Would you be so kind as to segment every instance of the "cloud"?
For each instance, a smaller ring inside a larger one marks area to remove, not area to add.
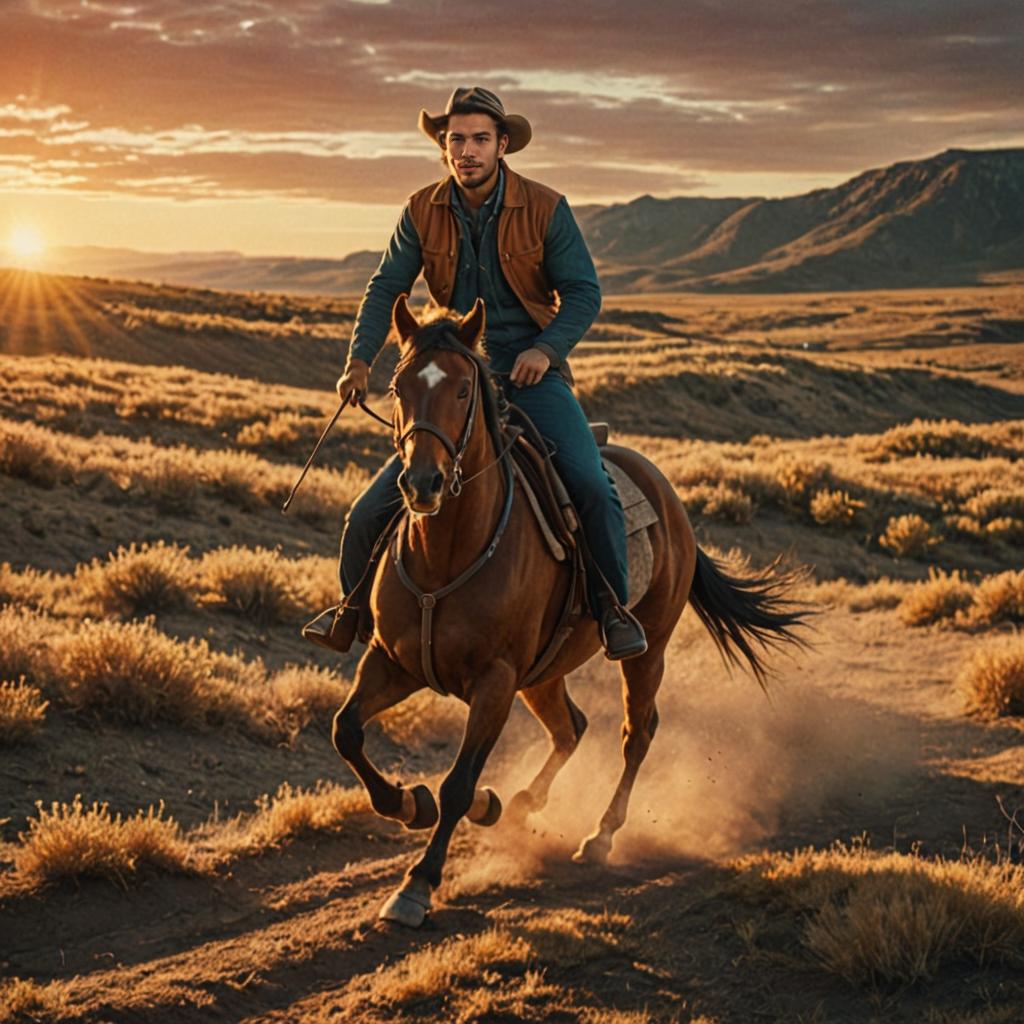
[[[428,6],[417,0],[210,0],[23,0],[0,9],[0,151],[5,181],[87,193],[121,192],[182,198],[272,195],[399,204],[406,193],[440,173],[435,154],[414,127],[418,108],[441,109],[453,84],[486,83],[534,124],[534,142],[514,163],[584,201],[628,198],[642,192],[723,194],[730,182],[785,181],[832,183],[867,167],[931,153],[950,146],[1008,144],[1024,135],[1019,56],[1024,38],[1024,7],[1015,0],[989,0],[981,6],[941,0],[894,6],[886,0],[788,0],[762,5],[706,0],[671,5],[658,0],[568,0],[554,9],[548,0],[520,0],[511,33],[506,0],[451,0]]]

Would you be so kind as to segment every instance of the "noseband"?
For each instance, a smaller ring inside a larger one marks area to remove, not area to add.
[[[397,435],[393,443],[400,454],[405,443],[415,432],[426,432],[438,439],[451,459],[453,466],[449,494],[455,498],[461,493],[463,484],[462,462],[470,442],[479,403],[480,385],[478,364],[473,360],[468,358],[472,368],[471,397],[467,417],[457,444],[435,424],[429,420],[415,420],[401,435]],[[407,367],[419,353],[414,353],[410,358],[396,368],[395,377]]]

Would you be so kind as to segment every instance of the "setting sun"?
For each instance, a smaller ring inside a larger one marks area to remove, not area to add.
[[[12,229],[7,242],[7,249],[17,262],[22,264],[35,261],[41,256],[45,248],[43,238],[37,229],[29,225],[18,225]]]

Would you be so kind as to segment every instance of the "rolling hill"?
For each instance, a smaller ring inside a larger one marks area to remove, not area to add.
[[[835,187],[779,199],[678,197],[665,199],[643,196],[624,204],[579,206],[575,213],[597,262],[606,293],[682,291],[782,292],[964,285],[999,282],[1001,275],[1024,270],[1024,149],[980,151],[952,149],[932,157],[866,171]],[[338,259],[245,256],[235,252],[158,254],[94,247],[70,247],[51,251],[42,269],[57,273],[101,275],[205,287],[314,294],[360,294],[379,259],[379,253],[363,250]]]

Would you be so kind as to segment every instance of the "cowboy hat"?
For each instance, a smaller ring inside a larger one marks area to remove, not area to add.
[[[448,118],[452,114],[475,113],[485,113],[504,123],[509,137],[506,155],[524,149],[532,138],[532,129],[528,120],[520,115],[506,114],[503,105],[497,95],[485,87],[456,87],[449,98],[443,114],[431,115],[423,108],[419,115],[419,128],[429,138],[443,149],[440,134],[446,129]]]

